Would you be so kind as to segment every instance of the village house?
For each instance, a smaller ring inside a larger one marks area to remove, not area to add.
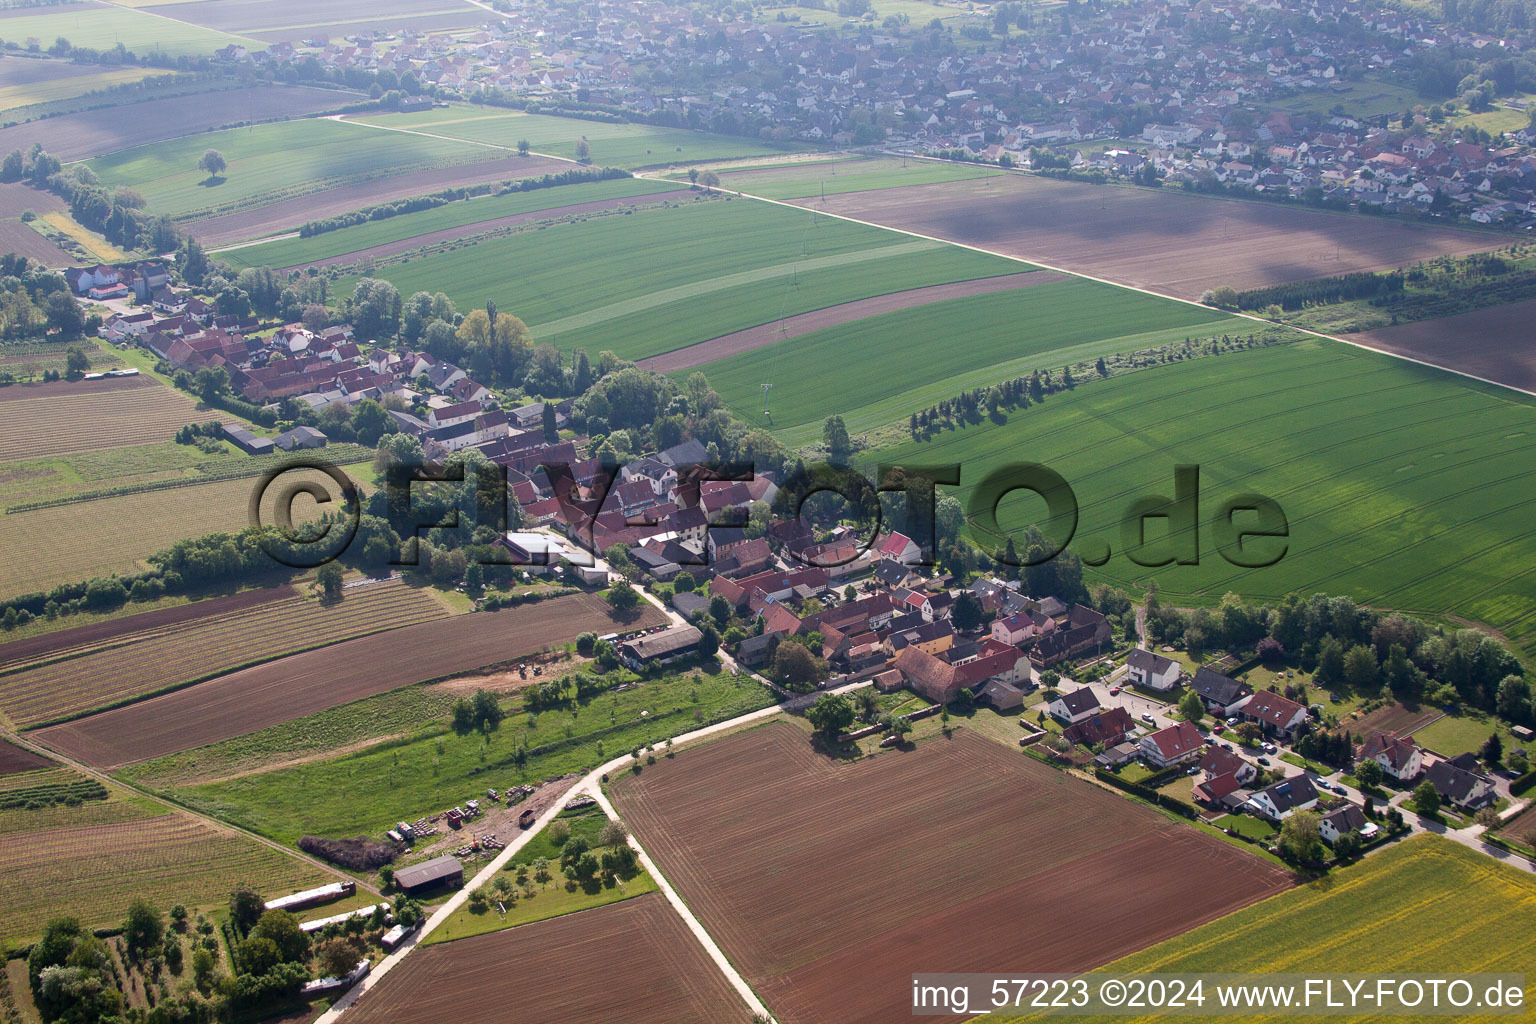
[[[1305,707],[1273,691],[1260,691],[1252,696],[1243,706],[1240,712],[1244,720],[1256,723],[1265,734],[1274,737],[1293,737],[1298,726],[1306,720],[1308,712]]]
[[[1153,690],[1165,692],[1173,689],[1178,683],[1181,673],[1181,663],[1137,647],[1129,653],[1126,660],[1127,678],[1133,685]]]
[[[1423,772],[1423,752],[1416,742],[1406,737],[1398,737],[1389,733],[1378,732],[1372,734],[1362,745],[1357,755],[1358,760],[1375,760],[1388,776],[1402,784],[1416,778]]]
[[[1204,740],[1193,724],[1187,721],[1182,721],[1143,736],[1140,743],[1141,756],[1151,765],[1157,768],[1164,768],[1185,762],[1198,755]]]
[[[1247,803],[1247,807],[1260,816],[1276,822],[1282,821],[1299,810],[1309,810],[1317,806],[1318,794],[1310,778],[1305,775],[1298,775],[1277,782],[1252,794]]]
[[[1253,694],[1251,687],[1205,667],[1197,670],[1190,687],[1205,701],[1208,710],[1224,718],[1235,716]]]
[[[1428,766],[1424,775],[1444,800],[1453,806],[1465,810],[1476,809],[1492,802],[1495,796],[1493,780],[1479,769],[1475,757],[1468,752],[1447,760],[1438,760]]]
[[[1135,724],[1128,711],[1122,707],[1115,707],[1095,713],[1065,728],[1062,734],[1070,743],[1082,746],[1091,746],[1102,744],[1107,748],[1119,744],[1128,738],[1135,729]]]
[[[1084,721],[1099,711],[1101,706],[1097,697],[1090,687],[1082,687],[1072,692],[1060,694],[1048,704],[1048,713],[1058,721],[1069,725]]]
[[[1352,803],[1347,803],[1321,816],[1319,824],[1319,836],[1331,846],[1336,844],[1339,838],[1352,832],[1359,833],[1362,838],[1371,838],[1379,831],[1378,826],[1366,819],[1360,807]]]

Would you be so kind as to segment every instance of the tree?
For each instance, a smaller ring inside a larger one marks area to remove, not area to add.
[[[1441,807],[1441,796],[1432,782],[1425,780],[1414,790],[1412,799],[1414,808],[1420,815],[1431,818],[1437,817]]]
[[[302,962],[307,956],[309,949],[309,937],[301,929],[297,918],[285,910],[267,910],[261,915],[251,935],[273,941],[283,962]]]
[[[531,144],[529,140],[525,139],[519,139],[516,144],[518,155],[525,156],[529,155],[531,148]]]
[[[267,938],[253,935],[242,942],[238,948],[237,957],[240,972],[254,976],[262,976],[272,971],[282,960],[278,947],[273,941]]]
[[[733,609],[729,601],[721,595],[717,594],[711,597],[709,607],[709,614],[719,627],[723,627],[731,620]]]
[[[542,427],[544,439],[552,443],[558,440],[558,429],[554,403],[550,402],[544,402],[542,412]]]
[[[804,693],[813,690],[816,682],[823,678],[826,672],[826,664],[802,644],[786,639],[778,644],[769,667],[769,676],[791,691]]]
[[[951,614],[951,621],[956,630],[963,632],[973,631],[981,626],[984,613],[980,600],[969,590],[963,590],[954,602]]]
[[[136,898],[129,904],[123,930],[123,938],[130,958],[137,960],[154,948],[162,943],[164,935],[164,923],[158,910],[143,898]]]
[[[846,462],[852,451],[852,443],[843,418],[835,414],[826,419],[823,432],[823,439],[830,461],[841,464]]]
[[[317,582],[321,589],[324,600],[328,602],[332,602],[340,600],[343,594],[343,573],[341,568],[336,562],[329,562],[320,567],[317,573]]]
[[[632,586],[626,581],[620,581],[609,589],[605,595],[605,599],[614,611],[621,614],[628,613],[636,607],[640,599],[638,594]]]
[[[720,634],[711,626],[706,625],[701,630],[701,638],[697,647],[698,653],[705,658],[713,658],[718,652],[721,645]]]
[[[619,821],[613,820],[606,823],[599,832],[598,839],[599,845],[607,847],[613,847],[625,844],[628,838],[627,828]]]
[[[258,891],[250,884],[241,882],[232,890],[229,902],[229,912],[231,921],[239,931],[243,932],[254,926],[262,915],[264,903]]]
[[[351,319],[359,341],[366,339],[370,341],[394,338],[399,331],[403,309],[403,302],[397,289],[389,282],[364,276],[355,285],[351,302]]]
[[[71,379],[76,379],[91,369],[89,359],[83,350],[77,347],[72,347],[67,351],[66,364],[66,374]]]
[[[1306,863],[1316,860],[1320,845],[1320,818],[1315,812],[1307,810],[1298,810],[1286,818],[1281,828],[1280,844],[1282,849],[1298,862]]]
[[[219,150],[210,148],[202,156],[197,165],[199,169],[207,172],[211,178],[216,178],[222,175],[227,168],[227,161]]]
[[[1185,721],[1198,724],[1202,719],[1205,712],[1204,702],[1198,693],[1193,690],[1188,690],[1179,701],[1178,708]]]
[[[493,321],[487,310],[477,309],[466,314],[454,335],[463,347],[464,357],[473,375],[478,379],[502,386],[514,386],[522,383],[533,355],[533,345],[526,324],[516,316],[499,313]]]
[[[1375,787],[1381,784],[1384,774],[1384,770],[1378,762],[1373,759],[1368,758],[1360,761],[1355,768],[1355,777],[1363,787]]]
[[[362,956],[355,939],[339,937],[327,941],[317,950],[318,973],[320,977],[346,977],[355,969]]]
[[[1338,837],[1334,844],[1335,857],[1340,861],[1346,861],[1359,854],[1362,843],[1358,832],[1352,831]]]
[[[1502,761],[1503,751],[1502,741],[1496,732],[1491,734],[1481,747],[1479,754],[1482,761],[1490,767],[1498,765]]]
[[[1378,665],[1376,653],[1370,646],[1358,645],[1353,647],[1344,655],[1343,664],[1344,679],[1356,693],[1374,692],[1378,685]]]
[[[84,313],[78,302],[65,290],[50,294],[44,304],[46,328],[50,330],[57,331],[63,340],[76,340],[84,333],[85,321]]]
[[[855,721],[856,714],[853,706],[845,696],[834,694],[823,694],[806,713],[807,718],[820,733],[830,737],[837,737]]]
[[[583,137],[578,139],[575,145],[575,158],[581,162],[588,162],[591,158],[591,148],[587,138]]]

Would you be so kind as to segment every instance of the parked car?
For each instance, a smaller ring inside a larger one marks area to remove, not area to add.
[[[1226,724],[1230,726],[1236,726],[1239,722],[1239,718],[1236,716],[1231,716],[1226,720]]]
[[[1272,743],[1267,742],[1262,745],[1262,748],[1266,753],[1273,754],[1277,753],[1278,749],[1276,745]]]
[[[1256,763],[1261,766],[1266,768],[1270,766],[1270,762],[1268,758],[1263,756],[1256,757]]]
[[[1196,775],[1202,770],[1197,766],[1191,766],[1186,773],[1187,775],[1192,776]]]
[[[1149,713],[1143,713],[1140,717],[1142,721],[1146,722],[1146,723],[1155,725],[1156,721],[1153,715]]]
[[[1110,695],[1118,695],[1121,691],[1121,687],[1117,686],[1111,687],[1108,691]]]
[[[1215,734],[1220,734],[1224,732],[1227,727],[1223,724],[1219,723],[1212,727],[1211,732]]]

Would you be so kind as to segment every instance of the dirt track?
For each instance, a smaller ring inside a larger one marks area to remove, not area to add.
[[[500,228],[630,206],[684,198],[675,192],[663,192],[653,194],[600,200],[507,216],[428,233],[355,251],[335,257],[293,265],[282,270],[289,270],[313,266],[320,267],[355,263],[366,258],[380,259],[427,245],[477,235]]]
[[[611,797],[651,856],[782,1024],[877,1024],[910,1016],[910,980],[914,972],[1078,972],[1115,959],[1289,887],[1290,873],[1121,796],[1060,773],[965,729],[845,765],[812,751],[809,734],[788,723],[777,723],[720,740],[615,782]]]
[[[639,361],[638,365],[645,369],[666,373],[702,365],[816,331],[882,314],[911,308],[945,300],[1028,287],[1066,279],[1066,275],[1050,271],[1040,271],[916,288],[834,305],[732,333]]]
[[[495,159],[417,172],[320,191],[256,208],[185,223],[184,229],[206,245],[222,245],[295,229],[310,220],[322,219],[361,208],[452,188],[487,182],[517,180],[570,170],[572,163],[541,158],[509,156],[503,159]]]
[[[116,638],[207,617],[250,608],[295,596],[298,591],[286,585],[243,591],[239,593],[47,633],[0,645],[0,666],[25,661],[73,648],[86,647]]]
[[[440,1024],[444,1021],[564,1021],[585,1024],[662,1024],[747,1021],[746,1009],[661,894],[649,893],[611,905],[454,942],[417,949],[346,1012],[345,1019],[356,1024]]]
[[[243,669],[172,693],[35,732],[33,737],[97,767],[111,768],[224,740],[403,686],[510,660],[573,640],[581,631],[609,631],[617,626],[600,596],[579,594],[517,608],[465,615],[396,629]],[[663,615],[648,606],[627,628],[663,623]]]
[[[1249,288],[1365,270],[1392,269],[1440,254],[1481,252],[1507,244],[1503,236],[1377,217],[1336,214],[1296,206],[1185,195],[1171,188],[1160,191],[1068,182],[1017,174],[793,201],[798,205],[974,246],[1189,299],[1221,284]]]

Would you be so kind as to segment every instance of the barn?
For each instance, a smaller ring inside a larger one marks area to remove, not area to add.
[[[457,887],[463,880],[463,868],[461,862],[452,856],[442,856],[397,870],[394,879],[404,892],[411,895],[441,886]]]

